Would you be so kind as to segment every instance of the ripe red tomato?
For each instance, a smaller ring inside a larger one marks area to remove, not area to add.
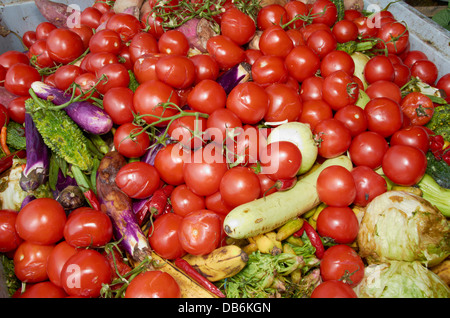
[[[64,64],[71,62],[83,54],[84,50],[84,44],[80,36],[76,33],[68,29],[57,28],[51,31],[46,40],[47,46],[48,51],[50,58],[56,62]]]
[[[48,279],[47,268],[47,260],[54,247],[54,244],[49,245],[37,244],[27,241],[23,241],[15,251],[13,260],[14,262],[14,271],[16,276],[20,281],[28,283],[35,283],[47,280]]]
[[[371,99],[375,98],[384,97],[390,98],[396,102],[400,104],[402,99],[401,91],[399,86],[394,82],[383,80],[378,80],[369,85],[368,86],[365,91],[370,98]]]
[[[8,117],[14,121],[18,123],[23,124],[25,120],[25,101],[30,97],[28,96],[20,96],[22,97],[13,98],[8,105]]]
[[[320,67],[320,58],[312,49],[305,45],[299,45],[301,46],[294,47],[285,58],[285,64],[288,71],[291,76],[299,82],[303,82],[303,80],[316,74]]]
[[[150,245],[157,254],[166,259],[173,260],[182,256],[187,253],[182,247],[179,238],[180,227],[183,219],[183,216],[173,213],[166,213],[157,218],[154,222],[152,227],[149,232],[149,237],[148,237]]]
[[[436,80],[437,80],[438,74],[439,72],[437,67],[436,64],[429,60],[417,60],[411,67],[411,76],[417,77],[419,78],[424,82],[431,85],[434,85]]]
[[[19,211],[15,225],[17,232],[22,239],[38,244],[52,244],[57,242],[63,238],[63,233],[66,220],[66,214],[63,208],[59,202],[51,198],[39,198],[30,202]]]
[[[322,94],[322,98],[329,104],[332,109],[336,111],[343,107],[351,104],[355,104],[358,98],[359,94],[359,87],[357,83],[353,81],[353,77],[343,70],[337,70],[324,78]]]
[[[335,50],[337,46],[337,42],[332,32],[328,30],[317,30],[311,34],[305,44],[315,52],[318,55],[321,60],[329,53]]]
[[[120,34],[113,30],[107,29],[103,29],[96,32],[91,38],[89,42],[89,48],[91,53],[106,52],[111,53],[115,55],[119,54],[122,51],[123,43],[121,39]]]
[[[30,62],[29,57],[25,53],[13,50],[10,50],[0,54],[0,65],[1,65],[6,69],[8,69],[13,65],[20,63],[28,65]]]
[[[278,122],[286,120],[290,122],[295,121],[301,116],[302,110],[302,101],[299,95],[296,90],[286,84],[280,83],[274,83],[265,88],[266,93],[268,94],[269,102],[269,106],[267,112],[264,117],[265,122]]]
[[[89,42],[94,33],[93,34],[93,29],[85,25],[81,25],[77,27],[73,27],[71,30],[78,35],[79,35],[83,43],[83,49],[86,51],[89,47]]]
[[[216,80],[219,75],[219,67],[217,63],[211,56],[204,54],[196,54],[198,55],[191,56],[191,60],[194,64],[195,68],[195,74],[196,78],[194,83],[196,84],[200,82],[201,80],[206,79]]]
[[[114,136],[114,143],[115,147],[119,153],[126,157],[130,158],[134,158],[141,157],[146,151],[150,144],[150,139],[148,134],[144,131],[142,127],[135,125],[132,123],[125,123],[118,127]]]
[[[310,13],[313,18],[313,23],[323,23],[330,27],[334,25],[337,19],[337,10],[336,6],[332,1],[328,0],[318,0],[313,3],[312,8]]]
[[[102,67],[96,72],[95,72],[97,79],[100,83],[95,87],[99,92],[104,95],[109,89],[117,87],[128,87],[130,81],[130,77],[128,71],[124,65],[120,63],[111,63],[113,64],[108,64]],[[101,80],[102,76],[106,76],[107,77]]]
[[[411,92],[406,95],[402,100],[400,106],[403,113],[409,120],[412,125],[420,125],[422,126],[428,123],[431,119],[434,113],[434,106],[432,101],[429,97],[422,93],[418,92]]]
[[[103,97],[103,105],[105,110],[111,117],[114,124],[119,125],[126,123],[132,122],[134,118],[135,109],[133,103],[134,92],[127,87],[115,87],[108,90]]]
[[[61,280],[62,286],[66,293],[72,296],[78,296],[95,298],[100,296],[100,291],[104,284],[111,284],[112,272],[108,261],[105,256],[104,256],[97,251],[92,249],[81,249],[67,260],[61,271]]]
[[[178,30],[168,30],[163,33],[160,37],[158,41],[158,48],[160,53],[167,54],[173,54],[177,55],[186,56],[188,52],[189,48],[189,43],[187,38],[184,33]]]
[[[7,70],[5,78],[4,86],[10,93],[21,96],[29,96],[29,91],[31,84],[35,81],[40,81],[41,78],[38,72],[35,68],[31,66],[26,64],[19,63],[13,65]]]
[[[43,281],[45,282],[40,282],[28,287],[18,298],[65,298],[68,296],[62,288],[57,286],[50,281]]]
[[[269,98],[263,87],[253,82],[245,82],[239,84],[232,89],[227,98],[226,107],[235,113],[239,117],[243,124],[255,124],[264,118],[268,108],[269,102]]]
[[[356,190],[356,195],[355,199],[353,203],[359,206],[365,206],[377,196],[387,191],[387,185],[386,181],[383,177],[367,166],[360,165],[353,168],[351,173],[355,182]]]
[[[136,90],[134,94],[133,103],[135,109],[143,118],[149,124],[159,121],[162,117],[162,119],[175,115],[179,111],[171,106],[164,106],[168,103],[172,103],[179,106],[179,98],[172,87],[158,80],[152,80],[141,84]],[[167,121],[162,121],[160,125],[167,125]]]
[[[184,160],[184,156],[185,152],[181,143],[177,143],[175,144],[168,144],[158,151],[155,157],[154,166],[157,170],[162,180],[167,183],[175,186],[184,183],[183,170]]]
[[[244,13],[238,9],[233,7],[225,11],[221,18],[220,26],[222,34],[228,37],[238,45],[243,45],[247,43],[251,40],[255,33],[256,27],[255,23],[250,16]]]
[[[379,80],[383,80],[392,81],[394,78],[394,69],[393,65],[391,61],[387,56],[383,55],[379,55],[371,58],[366,64],[364,68],[364,76],[366,80],[369,84]]]
[[[45,21],[38,24],[35,30],[36,34],[36,38],[39,40],[41,39],[45,39],[49,36],[50,32],[57,28],[54,24],[53,24],[49,22]]]
[[[229,169],[224,175],[221,180],[219,189],[222,199],[227,206],[234,207],[249,202],[256,199],[260,196],[260,184],[259,179],[255,173],[251,168],[237,166]]]
[[[336,243],[345,244],[350,244],[356,239],[359,228],[359,222],[353,210],[347,206],[338,207],[334,206],[328,206],[319,213],[317,220],[317,232],[323,237],[331,237]]]
[[[440,78],[436,84],[436,88],[440,89],[444,91],[446,96],[445,99],[448,102],[446,103],[450,103],[450,73],[447,73]]]
[[[245,53],[242,47],[235,43],[231,39],[224,35],[216,35],[208,39],[206,46],[208,52],[215,60],[218,64],[220,69],[226,70],[241,62],[245,60]]]
[[[352,139],[351,133],[349,129],[342,122],[335,118],[328,119],[324,119],[316,124],[313,131],[315,138],[319,143],[318,151],[320,156],[327,158],[332,158],[340,155],[347,151],[351,143]]]
[[[381,166],[383,156],[389,147],[387,140],[383,136],[376,132],[366,131],[359,134],[353,138],[349,148],[349,155],[354,165],[357,166],[363,165],[375,169]]]
[[[370,100],[366,105],[364,109],[368,122],[368,130],[376,132],[380,134],[385,138],[391,136],[395,132],[401,128],[403,123],[403,114],[399,104],[393,100],[389,98],[383,97],[378,97]]]
[[[390,180],[399,185],[410,186],[415,185],[422,178],[425,173],[427,165],[427,160],[425,154],[419,149],[415,147],[406,145],[394,145],[389,148],[383,157],[382,166],[383,172]]]
[[[356,136],[367,129],[367,119],[363,109],[361,107],[354,105],[348,105],[338,110],[335,114],[334,118],[342,122],[350,131],[352,137]]]
[[[171,139],[175,140],[180,143],[185,147],[189,149],[198,149],[204,145],[204,141],[205,131],[207,126],[206,122],[207,122],[206,118],[202,117],[197,117],[194,110],[186,110],[186,112],[194,114],[191,116],[183,116],[176,119],[170,124],[167,131]]]
[[[101,211],[90,208],[81,208],[82,210],[77,211],[77,209],[72,212],[65,225],[64,230],[64,238],[67,243],[75,247],[92,247],[94,248],[103,246],[109,242],[113,237],[113,228],[111,220],[108,215]]]
[[[89,27],[93,29],[95,29],[101,24],[100,20],[103,14],[101,11],[94,7],[87,7],[81,12],[80,17],[80,23]]]
[[[288,21],[292,21],[296,16],[305,16],[307,15],[309,10],[305,3],[304,3],[300,1],[289,1],[284,5],[284,9],[286,10],[287,15],[287,19]],[[302,27],[307,23],[301,19],[296,19],[291,25],[292,29],[290,30],[299,29]]]
[[[356,40],[358,35],[358,28],[354,22],[349,20],[339,20],[341,21],[336,22],[332,29],[332,31],[338,43],[343,43]]]
[[[208,148],[201,148],[194,151],[188,162],[186,160],[183,167],[183,177],[186,184],[193,192],[199,195],[204,196],[210,195],[219,190],[220,181],[228,168],[226,160],[222,154],[217,151],[213,150],[214,153],[210,153]]]
[[[131,41],[129,47],[130,58],[133,65],[137,60],[139,58],[146,54],[154,54],[159,53],[158,42],[152,34],[148,32],[140,32],[134,36]]]
[[[259,30],[264,30],[269,27],[273,25],[282,25],[288,22],[288,16],[285,8],[282,5],[274,3],[276,4],[271,4],[263,7],[258,11],[257,20],[257,26]]]
[[[17,212],[13,210],[0,210],[0,252],[3,253],[9,252],[14,250],[24,241],[18,234],[15,228],[15,225],[17,217]]]
[[[345,207],[353,203],[356,196],[356,186],[352,175],[349,170],[341,166],[329,166],[320,172],[316,184],[318,194],[321,201],[330,206],[341,207]]]
[[[316,126],[320,121],[333,118],[333,111],[329,105],[329,104],[324,101],[320,99],[321,100],[311,100],[303,101],[302,113],[298,121],[309,124],[311,129],[314,130]]]
[[[55,74],[55,81],[56,87],[60,89],[61,90],[65,90],[69,88],[77,77],[83,73],[83,71],[79,66],[70,64],[68,65],[64,65],[58,68],[54,74]]]
[[[351,56],[347,52],[338,50],[333,50],[324,56],[321,63],[320,70],[322,77],[326,77],[336,71],[340,70],[344,71],[351,76],[353,76],[355,68],[355,64]],[[344,21],[346,20],[341,20]]]
[[[322,278],[324,281],[337,280],[341,281],[347,284],[351,287],[354,287],[360,283],[364,276],[364,262],[354,249],[347,245],[343,244],[340,244],[329,247],[325,252],[320,264],[320,269]]]
[[[132,279],[125,292],[125,298],[181,298],[181,291],[179,286],[175,279],[169,274],[161,271],[155,270],[144,272]]]
[[[141,31],[141,24],[138,18],[131,14],[123,13],[117,13],[110,17],[105,25],[106,29],[113,30],[118,33],[122,41],[125,43],[129,42],[137,33]]]
[[[425,153],[427,153],[429,146],[429,137],[427,129],[422,126],[415,125],[409,126],[397,131],[391,136],[390,141],[390,146],[399,144],[408,145],[416,147],[420,149]]]
[[[73,255],[78,252],[77,248],[71,245],[67,241],[62,241],[56,245],[51,252],[48,257],[47,264],[47,272],[49,280],[55,285],[62,288],[61,277],[61,272],[64,265],[69,258]]]
[[[316,76],[312,76],[307,78],[302,82],[300,90],[300,93],[302,101],[305,102],[311,100],[322,100],[322,96],[323,82],[324,81],[323,77]]]
[[[172,54],[168,54],[160,57],[157,61],[155,65],[155,69],[158,79],[174,88],[179,89],[184,89],[190,87],[194,83],[195,77],[195,67],[193,62],[186,56]]]
[[[259,48],[264,55],[269,55],[284,58],[287,56],[294,46],[292,40],[286,32],[281,26],[277,25],[273,25],[266,28],[261,35],[259,42]]]
[[[206,205],[205,204],[205,197],[196,194],[189,189],[185,184],[182,184],[176,187],[175,187],[171,195],[170,199],[174,213],[182,217],[185,216],[191,212],[198,210],[205,209]]]
[[[25,46],[29,49],[33,43],[37,40],[36,33],[35,31],[31,30],[27,31],[25,31],[22,37],[22,40]]]
[[[266,146],[261,148],[260,153],[261,172],[267,175],[274,180],[289,179],[296,176],[300,168],[302,161],[302,155],[300,150],[294,143],[287,141],[277,141],[270,143]]]
[[[329,280],[323,282],[314,289],[311,295],[311,298],[357,298],[357,296],[353,289],[347,284],[341,281],[337,280]]]
[[[181,245],[185,251],[193,255],[205,255],[210,253],[219,246],[222,239],[222,218],[216,213],[206,209],[202,210],[194,211],[185,216],[182,221],[179,228],[179,238]]]
[[[189,93],[187,99],[187,103],[192,109],[203,113],[210,114],[218,109],[225,108],[227,97],[225,90],[219,83],[214,80],[210,79],[205,79],[197,83]]]
[[[288,78],[288,72],[284,64],[284,60],[282,57],[269,55],[262,55],[253,62],[251,72],[252,70],[252,76],[254,81],[260,85],[265,87],[268,85],[275,83],[285,83]]]
[[[233,132],[234,129],[242,128],[242,123],[237,115],[227,108],[220,108],[213,111],[209,116],[207,120],[207,128],[205,138],[206,139],[213,141],[219,144],[221,144],[226,141],[227,138],[234,137],[229,135],[234,133]]]
[[[136,199],[143,199],[148,197],[153,194],[160,184],[160,178],[157,169],[152,165],[145,162],[137,161],[135,162],[131,162],[122,167],[118,172],[116,176],[115,181],[119,188],[129,196]]]
[[[394,21],[383,24],[379,29],[377,35],[382,41],[378,42],[377,46],[382,49],[387,48],[388,53],[395,54],[400,54],[404,52],[408,46],[409,42],[409,32],[406,25],[403,22]]]

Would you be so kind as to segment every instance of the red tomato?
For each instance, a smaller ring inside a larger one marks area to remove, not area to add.
[[[6,253],[14,250],[24,241],[18,234],[15,228],[15,225],[17,217],[17,212],[13,210],[0,210],[0,253]]]
[[[388,53],[395,54],[400,54],[405,51],[409,43],[409,32],[406,25],[401,22],[396,21],[383,24],[378,31],[377,37],[383,41],[378,42],[378,47],[383,49],[386,48]]]
[[[68,296],[62,288],[57,286],[48,280],[44,282],[40,282],[33,285],[27,288],[19,297],[20,298],[65,298]]]
[[[101,24],[100,20],[103,14],[101,11],[94,7],[87,7],[81,12],[80,17],[80,23],[89,27],[93,29],[95,29]]]
[[[377,196],[387,191],[387,184],[385,179],[371,168],[367,166],[360,165],[353,168],[351,173],[355,182],[356,188],[356,195],[355,199],[353,203],[360,206],[365,206]]]
[[[322,278],[324,281],[337,280],[341,281],[347,284],[351,287],[354,287],[360,283],[364,276],[364,262],[354,249],[347,245],[343,244],[340,244],[329,247],[325,252],[320,264],[320,269]]]
[[[189,43],[187,38],[184,33],[178,30],[168,30],[162,34],[159,39],[158,44],[158,48],[160,53],[167,54],[179,55],[183,56],[187,56],[189,48]]]
[[[81,25],[77,27],[73,27],[71,30],[78,35],[79,35],[83,43],[83,49],[86,51],[89,47],[89,42],[94,33],[93,34],[93,29],[92,29],[85,25]]]
[[[179,142],[184,146],[191,149],[197,149],[203,146],[204,142],[203,138],[204,138],[206,127],[206,118],[202,117],[196,118],[196,116],[189,116],[185,115],[174,120],[168,128],[168,133],[171,138]],[[195,112],[192,110],[187,110],[186,112],[194,114]]]
[[[252,65],[252,69],[251,69],[253,80],[260,85],[265,86],[275,83],[283,83],[287,81],[288,77],[288,72],[284,64],[284,60],[282,57],[270,55],[262,55],[256,59]]]
[[[115,63],[111,64],[108,64],[100,68],[95,74],[99,83],[96,88],[100,93],[104,95],[109,89],[117,87],[128,87],[130,81],[130,77],[128,71],[124,65],[119,63]],[[107,78],[101,78],[105,76]]]
[[[364,76],[366,80],[369,84],[379,80],[383,80],[392,81],[394,78],[394,68],[392,63],[390,59],[386,56],[382,55],[378,55],[371,58],[366,64],[364,68]]]
[[[340,207],[332,206],[328,206],[319,213],[317,220],[317,232],[323,237],[331,237],[336,243],[345,244],[350,244],[356,239],[359,228],[359,223],[353,210],[347,206]]]
[[[241,62],[245,60],[245,53],[243,49],[229,38],[223,35],[216,35],[208,39],[206,46],[208,52],[215,60],[218,64],[220,69],[226,70]]]
[[[375,169],[381,166],[383,156],[389,147],[387,140],[380,134],[376,132],[366,131],[359,134],[353,138],[349,147],[349,155],[354,165],[357,166],[363,165]]]
[[[408,145],[416,147],[420,149],[425,153],[427,153],[429,146],[429,138],[428,131],[423,126],[413,125],[414,126],[409,126],[397,131],[391,136],[390,141],[390,146],[399,144]]]
[[[226,107],[235,113],[244,124],[256,124],[265,117],[269,104],[269,98],[263,87],[253,82],[245,82],[239,84],[232,89],[227,98]]]
[[[320,144],[318,149],[319,155],[325,158],[332,158],[340,155],[347,151],[351,143],[352,139],[351,133],[350,129],[345,126],[342,122],[334,118],[324,119],[316,124],[313,131],[315,138]]]
[[[136,110],[148,124],[154,123],[160,119],[153,116],[159,116],[162,118],[166,118],[175,115],[179,110],[169,106],[162,106],[169,102],[179,106],[179,98],[174,89],[161,81],[157,80],[152,80],[141,84],[134,93],[133,104]],[[167,124],[164,120],[161,124]]]
[[[316,76],[312,76],[307,78],[301,83],[301,88],[300,93],[302,101],[305,102],[311,100],[322,100],[322,96],[323,82],[324,81],[323,77]]]
[[[242,123],[237,115],[227,108],[220,108],[213,111],[209,116],[207,120],[207,127],[206,134],[205,138],[215,142],[221,144],[228,138],[233,138],[234,134],[233,132],[235,129],[242,128]]]
[[[61,282],[65,292],[71,296],[79,296],[95,298],[100,296],[100,291],[104,284],[108,284],[111,283],[112,273],[108,260],[101,254],[95,250],[91,249],[81,249],[67,260],[61,271]]]
[[[182,247],[179,238],[180,227],[184,216],[172,213],[166,213],[157,218],[154,222],[152,227],[149,232],[149,242],[151,247],[157,254],[163,258],[171,260],[181,257],[186,253]]]
[[[50,198],[39,198],[32,201],[21,209],[18,214],[16,221],[16,228],[17,232],[22,239],[38,244],[53,244],[63,238],[63,233],[66,220],[66,214],[63,208],[59,202]]]
[[[287,19],[288,21],[292,21],[296,16],[305,16],[307,15],[309,10],[305,3],[304,3],[300,1],[289,1],[284,5],[284,9],[286,10],[287,15]],[[307,23],[301,19],[296,19],[291,25],[292,29],[299,29]]]
[[[244,13],[236,8],[233,7],[225,11],[225,12],[222,16],[220,24],[221,33],[229,38],[239,45],[243,45],[249,42],[253,37],[255,33],[256,29],[255,23],[250,16]]]
[[[107,29],[103,29],[96,32],[91,38],[89,42],[89,48],[92,53],[105,52],[111,53],[115,55],[119,54],[121,52],[123,45],[120,34],[113,30]]]
[[[54,74],[55,74],[55,83],[57,88],[61,90],[65,90],[69,88],[73,83],[76,78],[83,73],[83,71],[79,66],[73,65],[64,65],[60,67],[59,67]]]
[[[324,78],[322,94],[322,98],[329,104],[332,109],[336,111],[350,104],[354,104],[357,100],[359,95],[359,88],[358,84],[354,82],[352,76],[343,70],[337,70]]]
[[[154,166],[157,170],[162,180],[167,183],[175,186],[184,183],[183,171],[184,159],[184,152],[182,144],[177,143],[167,145],[158,151],[155,157]]]
[[[30,61],[28,57],[25,53],[13,50],[10,50],[0,54],[0,65],[2,65],[5,69],[9,69],[12,66],[16,64],[20,63],[28,65]]]
[[[356,17],[356,18],[352,20],[356,25],[358,29],[358,33],[361,38],[364,39],[375,37],[378,31],[378,29],[375,24],[376,24],[376,20],[374,24],[374,17],[370,18],[365,16],[360,16],[362,17]]]
[[[46,40],[37,40],[36,42],[32,44],[29,50],[29,54],[35,65],[42,68],[55,66],[57,64],[50,56],[47,47]],[[27,60],[26,65],[30,64]]]
[[[160,178],[157,169],[152,165],[145,162],[136,161],[138,162],[131,162],[122,167],[118,172],[115,179],[117,186],[130,197],[136,199],[143,199],[148,197],[153,194],[160,184]]]
[[[29,49],[33,43],[34,43],[37,41],[36,32],[32,30],[28,30],[30,31],[25,31],[22,37],[22,40],[25,46]]]
[[[64,238],[67,243],[75,247],[92,247],[94,248],[106,245],[113,237],[113,228],[111,220],[108,215],[103,212],[89,208],[84,208],[75,213],[72,212],[66,223],[64,230]]]
[[[320,121],[333,118],[333,111],[329,105],[329,104],[322,100],[307,100],[309,101],[303,101],[302,113],[298,121],[309,124],[311,129],[314,130],[316,126]]]
[[[399,104],[391,99],[384,97],[378,97],[370,100],[366,105],[364,109],[368,122],[368,130],[376,132],[380,134],[385,138],[391,136],[395,132],[401,128],[403,123],[403,114]]]
[[[334,25],[337,19],[337,10],[336,6],[332,1],[328,0],[318,0],[313,3],[312,8],[310,13],[313,18],[313,23],[323,23],[330,27]]]
[[[92,97],[97,98],[99,95],[98,91],[94,90],[92,90],[96,84],[97,83],[97,79],[95,75],[95,74],[88,72],[78,75],[71,84],[75,83],[75,84],[79,85],[75,87],[75,93],[78,97],[78,95],[83,95],[83,98],[88,98],[92,92]],[[56,76],[55,78],[55,86],[56,84]],[[70,65],[65,65],[68,66]]]
[[[214,149],[213,152],[209,152],[209,148],[201,148],[194,151],[189,159],[189,161],[184,163],[183,172],[183,177],[186,184],[193,192],[199,195],[204,196],[210,195],[219,190],[220,181],[228,168],[226,160],[221,153]]]
[[[411,67],[411,76],[416,77],[417,77],[427,84],[434,85],[438,77],[438,72],[439,72],[437,67],[436,64],[429,60],[417,60]]]
[[[276,4],[271,4],[264,6],[258,11],[257,20],[257,26],[259,30],[264,30],[269,27],[273,25],[282,25],[288,22],[288,16],[285,8],[282,5],[274,3]]]
[[[218,109],[225,108],[227,97],[225,90],[219,83],[214,80],[210,79],[204,79],[195,85],[188,95],[187,100],[188,105],[194,110],[204,113],[209,114],[213,112]]]
[[[150,144],[150,139],[148,134],[139,126],[137,126],[132,123],[125,123],[118,127],[114,136],[114,143],[115,147],[119,153],[126,157],[130,158],[134,158],[141,157],[147,150]]]
[[[125,292],[125,298],[181,298],[181,293],[180,288],[178,284],[174,278],[170,274],[157,270],[143,272],[134,278],[132,279]]]
[[[58,28],[52,31],[51,31],[46,40],[48,52],[51,59],[59,63],[66,64],[74,60],[84,53],[84,44],[80,36],[76,33],[68,29]]]
[[[146,32],[140,32],[133,37],[129,45],[131,62],[134,64],[138,58],[146,54],[154,54],[159,53],[158,42],[154,36],[150,33]]]
[[[50,32],[56,29],[57,27],[53,24],[49,22],[45,21],[38,24],[35,30],[37,40],[44,39],[45,39],[49,36]]]
[[[62,288],[62,284],[60,278],[62,269],[67,260],[73,255],[78,252],[77,248],[70,245],[67,241],[62,241],[56,245],[51,252],[48,257],[47,264],[47,272],[49,280],[55,285]]]
[[[298,147],[294,143],[287,141],[275,141],[262,148],[260,151],[260,156],[261,172],[267,175],[274,180],[288,179],[296,176],[300,168],[302,161],[302,155]]]
[[[259,42],[259,48],[264,55],[269,55],[284,58],[287,56],[294,46],[292,40],[286,32],[281,26],[277,25],[273,25],[266,28],[261,35]]]
[[[317,30],[311,34],[305,44],[315,52],[318,55],[321,60],[329,53],[335,50],[337,46],[337,42],[333,34],[328,30]]]
[[[326,77],[336,71],[340,70],[344,71],[351,76],[353,76],[355,68],[355,64],[351,56],[347,52],[338,50],[334,50],[325,55],[322,60],[320,68],[320,72],[322,77]],[[341,20],[344,21],[346,20]]]
[[[311,295],[311,298],[357,298],[357,296],[353,289],[347,284],[341,281],[337,280],[329,280],[323,282],[314,289]]]
[[[125,13],[117,13],[110,17],[105,25],[106,29],[113,30],[118,33],[122,41],[125,43],[129,42],[141,29],[141,24],[138,18],[131,14]]]
[[[428,59],[427,55],[423,52],[418,50],[411,50],[405,55],[403,59],[403,63],[410,68],[411,68],[414,63],[419,60],[426,60]]]
[[[265,88],[265,92],[268,94],[269,100],[269,106],[267,112],[264,117],[265,122],[277,122],[286,120],[290,122],[295,121],[301,116],[302,110],[302,101],[300,96],[294,89],[287,85],[282,83],[275,83]]]
[[[8,117],[14,121],[18,123],[23,124],[25,120],[25,101],[30,98],[28,97],[30,96],[20,96],[22,97],[13,98],[8,105]]]
[[[321,171],[318,177],[316,185],[318,194],[321,201],[330,206],[339,207],[345,207],[353,203],[356,196],[356,186],[353,178],[349,170],[341,166],[330,166]]]
[[[222,239],[222,220],[220,216],[214,212],[206,209],[194,211],[185,216],[180,224],[179,233],[179,238],[181,245],[185,251],[193,255],[207,255],[217,248]]]
[[[47,261],[49,256],[54,248],[53,244],[49,245],[37,244],[27,241],[23,241],[19,246],[15,252],[13,257],[15,275],[20,281],[28,283],[35,283],[47,280],[48,279],[47,270]]]
[[[183,217],[192,212],[198,210],[205,209],[206,205],[205,204],[205,197],[198,195],[193,192],[184,184],[183,184],[174,188],[170,198],[172,206],[174,213],[182,217]]]
[[[440,89],[444,91],[446,95],[445,100],[448,102],[446,103],[450,103],[450,73],[447,73],[440,78],[436,84],[436,88]]]
[[[161,55],[157,54],[146,54],[141,56],[134,62],[133,67],[133,71],[135,75],[137,81],[141,84],[147,81],[154,80],[158,80],[158,77],[156,73],[156,64],[159,59]]]
[[[397,184],[405,186],[411,186],[416,184],[422,178],[425,173],[427,165],[427,160],[425,154],[418,148],[406,145],[394,145],[389,148],[383,157],[382,168],[385,175],[392,181]]]
[[[89,72],[96,74],[100,69],[107,65],[112,64],[118,64],[119,62],[117,55],[114,54],[109,52],[98,52],[96,53],[91,53],[85,58],[86,60],[84,68]],[[79,66],[83,68],[83,63]]]
[[[400,104],[402,99],[401,91],[399,86],[394,82],[383,80],[379,80],[374,82],[367,87],[365,91],[370,98],[371,99],[375,98],[384,97],[390,98],[396,102]]]
[[[4,86],[7,90],[13,94],[21,96],[29,96],[29,91],[31,84],[35,81],[40,81],[41,78],[38,72],[35,68],[31,66],[26,64],[20,63],[13,65],[7,70],[5,78]]]
[[[409,120],[412,125],[420,125],[422,126],[428,123],[431,119],[434,113],[434,106],[432,101],[429,97],[422,93],[418,92],[411,92],[402,99],[400,106],[403,113]]]
[[[237,166],[229,169],[224,175],[221,180],[219,189],[222,199],[227,206],[234,207],[249,202],[256,199],[260,196],[260,184],[259,179],[255,173],[251,168]]]
[[[168,54],[159,58],[155,65],[155,69],[158,79],[174,88],[181,89],[187,88],[191,86],[194,82],[195,78],[195,67],[192,61],[186,56],[172,54]]]
[[[332,31],[338,43],[343,43],[356,40],[358,35],[358,28],[354,22],[349,20],[339,20],[341,21],[336,22],[332,29]]]
[[[307,78],[312,76],[316,74],[320,67],[320,58],[312,49],[305,45],[299,45],[301,46],[294,47],[286,57],[285,62],[286,67],[288,70],[289,74],[299,82],[301,82]]]
[[[135,109],[133,103],[134,92],[127,87],[115,87],[108,90],[103,97],[103,105],[105,110],[111,117],[114,124],[119,125],[132,122],[134,118]]]
[[[7,69],[1,65],[0,66],[0,86],[4,86],[4,82],[6,75]]]
[[[363,109],[361,107],[354,105],[348,105],[338,110],[335,114],[334,118],[342,122],[350,131],[352,137],[356,136],[367,129],[367,119]]]
[[[200,82],[201,80],[205,79],[216,80],[219,75],[219,67],[217,63],[211,56],[204,54],[196,54],[198,55],[191,56],[191,60],[194,64],[195,68],[195,72],[196,78],[194,83],[196,84]]]
[[[232,209],[232,207],[228,206],[224,201],[221,196],[220,191],[218,191],[206,197],[205,198],[205,205],[206,209],[213,211],[219,214],[220,215],[224,215],[226,216]]]

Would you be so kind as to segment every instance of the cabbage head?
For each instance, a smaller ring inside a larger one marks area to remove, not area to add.
[[[367,205],[360,224],[360,228],[357,238],[360,256],[366,259],[369,264],[388,262],[392,260],[399,261],[417,261],[426,266],[432,266],[438,264],[450,254],[450,223],[437,208],[421,197],[404,191],[388,191],[375,198]]]
[[[437,275],[417,261],[413,262],[393,261],[389,263],[373,264],[366,267],[364,278],[354,289],[359,298],[450,298],[450,287]]]

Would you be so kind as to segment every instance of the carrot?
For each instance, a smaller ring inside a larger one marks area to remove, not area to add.
[[[7,144],[7,126],[3,126],[1,129],[0,138],[0,142],[3,152],[5,152],[6,155],[10,155],[11,153]]]

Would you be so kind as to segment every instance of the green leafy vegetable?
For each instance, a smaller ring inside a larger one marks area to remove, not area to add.
[[[432,20],[443,27],[448,30],[450,30],[450,1],[449,4],[447,8],[440,11],[439,11],[432,16]]]
[[[426,155],[427,160],[427,164],[426,173],[432,177],[442,188],[450,189],[450,166],[443,160],[437,160],[431,151],[428,151]],[[448,201],[447,204],[448,206]]]
[[[4,276],[3,278],[1,274],[0,276],[0,280],[4,278],[5,286],[8,293],[7,297],[8,296],[12,296],[17,290],[21,285],[21,283],[19,279],[15,276],[13,259],[9,259],[6,255],[2,254],[0,256],[1,260],[1,264],[0,265],[3,266],[3,272]],[[0,288],[2,288],[2,281],[0,281]]]
[[[25,131],[23,125],[13,121],[9,121],[8,125],[7,126],[7,139],[6,141],[10,149],[19,150],[26,149]]]

